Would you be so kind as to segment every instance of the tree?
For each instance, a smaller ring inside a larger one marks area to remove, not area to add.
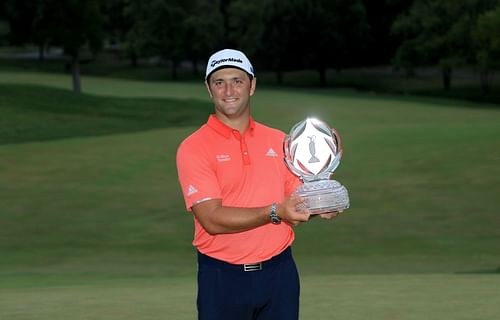
[[[144,23],[145,32],[153,36],[146,37],[145,42],[146,52],[150,55],[158,55],[164,60],[170,62],[171,68],[171,76],[174,81],[178,78],[177,70],[180,62],[183,57],[183,44],[185,37],[185,24],[188,14],[187,10],[192,4],[191,0],[152,0],[149,4],[146,9],[148,13],[148,20],[140,23]]]
[[[229,16],[228,24],[229,26],[228,38],[229,42],[250,56],[254,56],[261,43],[261,37],[264,29],[264,25],[262,22],[263,8],[261,0],[248,1],[246,0],[233,0],[227,9]]]
[[[53,0],[53,6],[49,9],[54,11],[54,19],[58,24],[58,28],[54,36],[55,40],[62,46],[65,54],[69,56],[73,83],[73,90],[78,93],[81,91],[80,68],[80,61],[81,51],[84,46],[88,46],[91,52],[95,54],[101,49],[104,36],[103,29],[103,17],[100,8],[99,0]]]
[[[57,19],[54,15],[54,11],[52,7],[54,4],[54,0],[36,0],[33,4],[35,7],[35,14],[33,18],[32,24],[31,39],[38,47],[39,51],[39,60],[44,60],[44,53],[46,48],[55,37],[56,39],[55,33],[56,35],[59,31],[60,26],[57,25]]]
[[[438,65],[441,70],[444,90],[448,90],[451,85],[451,77],[454,68],[475,62],[471,29],[475,24],[479,15],[495,6],[499,2],[495,0],[416,0],[413,4],[408,13],[402,15],[394,22],[392,29],[395,34],[402,35],[404,39],[396,53],[394,61],[396,67],[412,68],[421,65]]]
[[[84,1],[72,0],[36,0],[31,2],[10,0],[6,0],[6,9],[9,20],[11,32],[11,43],[17,45],[28,43],[36,43],[39,48],[39,59],[43,61],[45,47],[49,44],[60,45],[64,47],[64,52],[71,57],[71,67],[73,79],[73,88],[75,92],[80,92],[79,56],[81,47],[88,44],[94,53],[100,48],[103,35],[101,31],[102,19],[99,9],[99,2],[95,0]]]
[[[80,70],[80,51],[84,46],[88,46],[94,54],[101,48],[102,40],[104,36],[102,29],[103,18],[100,9],[100,2],[96,0],[45,0],[25,1],[5,0],[6,13],[9,18],[11,43],[18,45],[28,43],[36,43],[39,48],[39,59],[43,59],[44,49],[49,43],[62,46],[65,52],[70,58],[73,83],[73,89],[76,93],[81,91]]]
[[[187,10],[189,10],[183,26],[184,32],[184,36],[182,40],[182,47],[183,55],[191,61],[192,67],[193,75],[198,75],[198,61],[204,61],[208,55],[220,48],[224,42],[223,17],[219,9],[217,1],[196,0],[193,6]]]
[[[3,6],[6,12],[6,17],[8,21],[10,31],[8,39],[9,43],[13,45],[22,45],[30,43],[35,43],[39,48],[39,60],[44,60],[44,50],[50,39],[50,33],[53,26],[53,22],[45,7],[50,6],[50,0],[36,0],[29,2],[25,1],[5,0]]]
[[[276,72],[278,84],[283,81],[283,72],[288,70],[306,68],[312,68],[318,71],[320,85],[326,86],[326,70],[333,67],[338,70],[351,64],[353,55],[362,43],[362,37],[367,29],[364,7],[361,1],[333,0],[306,0],[278,1],[274,0],[267,3],[263,15],[263,21],[266,26],[262,38],[263,48],[259,55],[264,62]]]
[[[109,44],[115,47],[115,49],[121,49],[122,44],[125,42],[126,36],[132,25],[132,18],[127,14],[126,9],[130,2],[130,0],[108,0],[101,3],[101,11],[104,18],[103,29]]]
[[[140,0],[125,0],[126,2],[123,11],[123,18],[131,24],[124,36],[124,51],[131,60],[132,66],[136,67],[140,56],[144,55],[147,47],[147,43],[152,41],[151,40],[147,40],[153,36],[148,32],[148,16],[150,3]]]
[[[30,42],[31,38],[31,34],[33,30],[32,25],[37,10],[35,5],[33,3],[25,1],[5,0],[2,6],[5,12],[4,14],[8,22],[10,32],[8,38],[9,43],[15,45],[21,45]]]
[[[493,10],[491,10],[479,16],[477,24],[472,33],[475,44],[475,51],[480,75],[481,87],[486,95],[489,91],[491,83],[493,70],[500,68],[500,5]]]
[[[363,40],[364,48],[360,51],[361,55],[356,55],[356,59],[364,64],[370,65],[381,64],[386,64],[392,59],[401,40],[402,39],[390,33],[391,25],[398,15],[408,10],[414,0],[362,0],[366,13],[367,22],[369,27],[368,33]]]
[[[135,62],[138,56],[155,57],[170,63],[171,76],[174,80],[178,78],[177,69],[181,61],[189,60],[192,64],[193,74],[198,74],[198,61],[205,58],[210,53],[222,45],[224,36],[223,17],[220,12],[220,0],[156,0],[148,2],[140,0],[128,0],[125,9],[125,15],[133,23],[126,36],[125,48]]]
[[[363,47],[363,39],[368,29],[364,5],[361,1],[355,0],[316,0],[314,1],[308,1],[309,5],[304,13],[304,24],[305,34],[302,40],[304,48],[307,49],[304,54],[305,63],[318,71],[320,79],[320,85],[326,86],[326,70],[331,67],[339,70],[354,63],[351,58]]]
[[[301,15],[305,8],[308,2],[293,0],[291,1],[270,1],[264,5],[262,23],[265,27],[262,33],[261,40],[262,45],[258,47],[257,56],[257,60],[261,63],[263,67],[273,70],[276,74],[277,83],[282,85],[284,72],[301,66],[302,53],[300,51],[302,47],[300,44],[301,38],[300,34],[304,33]]]

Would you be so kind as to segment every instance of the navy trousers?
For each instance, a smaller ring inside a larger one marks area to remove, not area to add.
[[[289,247],[279,255],[269,260],[256,265],[247,265],[245,270],[245,266],[230,264],[210,257],[198,252],[198,291],[197,304],[199,320],[298,320],[300,286],[298,272]]]

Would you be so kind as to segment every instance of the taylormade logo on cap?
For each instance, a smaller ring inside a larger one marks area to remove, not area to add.
[[[223,59],[211,61],[211,65],[209,65],[213,68],[219,64],[221,63],[228,62],[233,62],[242,64],[244,62],[241,59],[229,58],[225,59]]]
[[[253,77],[255,77],[253,67],[248,59],[244,53],[240,51],[231,49],[225,49],[215,53],[209,58],[206,70],[206,74],[205,79],[208,79],[211,73],[219,69],[227,67],[233,67],[238,68],[248,73]]]

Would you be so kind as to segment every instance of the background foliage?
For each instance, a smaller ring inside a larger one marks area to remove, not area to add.
[[[450,89],[453,70],[459,67],[481,73],[480,83],[485,94],[489,94],[493,73],[498,67],[499,56],[497,47],[489,39],[500,39],[498,27],[499,0],[432,0],[374,0],[370,1],[322,0],[298,0],[288,1],[266,0],[247,1],[241,0],[157,0],[145,2],[138,0],[85,1],[73,0],[45,0],[29,1],[3,0],[0,19],[9,27],[3,35],[3,44],[19,45],[33,43],[39,47],[39,58],[43,59],[45,51],[50,47],[61,46],[69,57],[74,76],[74,89],[78,91],[79,64],[82,52],[91,52],[94,56],[103,47],[113,48],[123,56],[127,56],[135,67],[143,59],[155,59],[169,65],[172,79],[178,79],[178,69],[184,63],[190,63],[194,74],[200,73],[199,63],[216,50],[226,47],[235,47],[243,50],[252,57],[258,71],[275,71],[278,84],[283,83],[283,72],[310,69],[317,71],[320,86],[327,85],[327,69],[339,71],[347,68],[394,63],[395,67],[405,69],[410,76],[416,67],[437,66],[442,70],[444,90]]]

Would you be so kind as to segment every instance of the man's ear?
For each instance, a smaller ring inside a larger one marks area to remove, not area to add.
[[[213,98],[210,88],[209,84],[208,84],[207,80],[205,80],[205,84],[208,92],[211,99]]]
[[[250,96],[253,96],[254,92],[255,94],[256,86],[256,77],[253,77],[253,79],[251,81]]]

